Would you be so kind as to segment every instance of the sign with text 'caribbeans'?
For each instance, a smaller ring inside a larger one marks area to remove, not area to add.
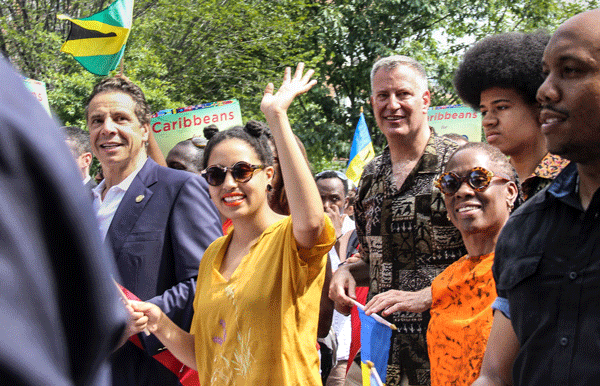
[[[242,117],[238,100],[223,101],[207,103],[175,109],[166,110],[162,110],[152,115],[151,124],[151,128],[157,141],[162,153],[166,157],[169,151],[179,142],[194,137],[203,137],[203,129],[207,126],[212,124],[217,126],[219,130],[224,130],[237,125],[242,125]]]
[[[461,105],[442,106],[430,107],[428,111],[428,118],[429,126],[433,127],[438,135],[441,135],[453,133],[465,136],[471,142],[480,142],[482,139],[482,120],[480,112],[473,109],[467,106]]]

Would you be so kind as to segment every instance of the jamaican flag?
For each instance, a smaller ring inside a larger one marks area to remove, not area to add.
[[[132,25],[133,7],[133,0],[116,0],[106,8],[98,13],[83,19],[73,19],[64,15],[56,15],[60,20],[69,20],[71,24],[70,32],[66,42],[61,47],[62,52],[69,53],[87,70],[93,74],[105,76],[111,71],[116,69],[124,53],[125,46]]]

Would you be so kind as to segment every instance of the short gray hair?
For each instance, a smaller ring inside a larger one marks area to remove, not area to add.
[[[417,74],[419,78],[419,85],[422,87],[423,91],[428,90],[428,85],[427,74],[423,66],[417,61],[411,57],[399,55],[390,56],[381,58],[375,62],[372,68],[370,76],[371,84],[371,90],[373,90],[373,80],[376,73],[382,68],[388,71],[400,66],[406,66],[412,68]]]

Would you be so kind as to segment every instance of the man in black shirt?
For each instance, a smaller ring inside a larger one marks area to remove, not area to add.
[[[542,107],[540,115],[541,129],[547,140],[549,151],[572,161],[551,185],[520,208],[512,215],[498,240],[493,271],[498,293],[493,325],[480,376],[474,385],[581,385],[597,384],[600,374],[600,260],[600,86],[600,8],[573,16],[559,27],[546,47],[543,58],[543,68],[546,78],[536,96]]]

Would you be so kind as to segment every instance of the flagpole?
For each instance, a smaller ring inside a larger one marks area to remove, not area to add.
[[[372,316],[375,320],[393,330],[397,330],[397,327],[393,324],[389,322],[376,313],[373,313],[368,316]],[[365,308],[366,307],[354,299],[350,298],[351,301],[360,309],[364,312]]]
[[[370,370],[370,372],[374,377],[378,386],[385,386],[385,385],[382,381],[372,361],[367,361],[366,363]]]

